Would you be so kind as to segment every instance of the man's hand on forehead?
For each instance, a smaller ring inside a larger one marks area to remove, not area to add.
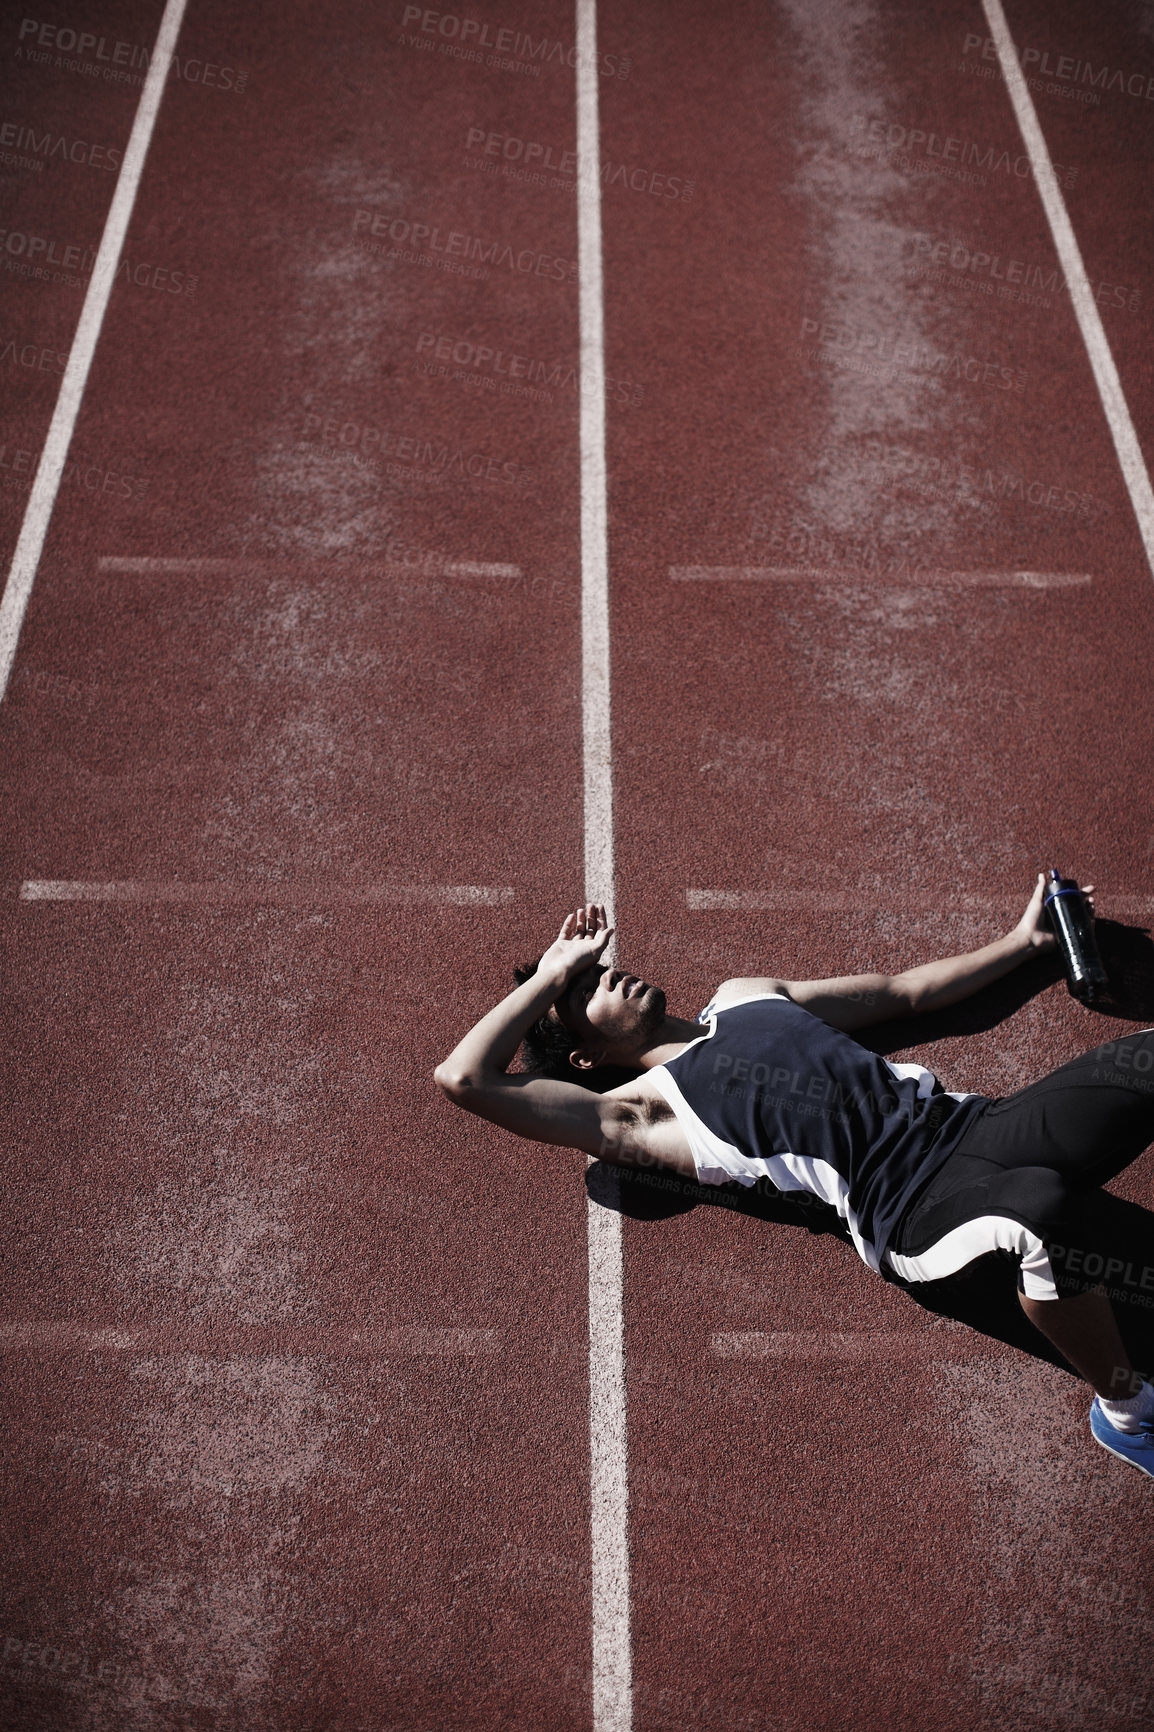
[[[558,937],[543,955],[538,966],[538,973],[551,975],[556,981],[559,997],[577,977],[598,963],[615,930],[609,925],[604,906],[590,903],[568,915],[563,923]]]

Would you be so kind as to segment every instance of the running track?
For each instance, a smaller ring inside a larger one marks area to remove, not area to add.
[[[1140,461],[1125,472],[1015,112],[979,4],[600,4],[580,131],[575,13],[549,3],[408,15],[403,4],[271,8],[189,0],[2,702],[7,1273],[0,1334],[6,1393],[1,1715],[4,1727],[295,1732],[723,1728],[934,1732],[1150,1724],[1151,1506],[1146,1482],[1091,1445],[1082,1388],[1021,1329],[1006,1291],[986,1295],[968,1327],[884,1287],[837,1237],[632,1184],[454,1113],[431,1086],[431,1069],[585,894],[611,890],[621,955],[692,1015],[727,974],[893,968],[984,941],[1017,920],[1038,867],[1054,862],[1096,883],[1121,1014],[1089,1017],[1043,969],[937,1025],[878,1031],[880,1046],[932,1064],[950,1087],[1004,1093],[1111,1032],[1151,1022],[1150,592]],[[118,1],[5,22],[2,535],[15,552],[138,102],[142,62],[162,9]],[[1006,13],[1140,454],[1152,449],[1150,176],[1154,10],[1012,0]],[[464,21],[505,38],[501,66],[463,57]],[[1124,1204],[1154,1206],[1149,1155],[1113,1187]],[[1154,1363],[1152,1324],[1137,1304],[1122,1319],[1140,1364]],[[51,244],[63,281],[23,274],[32,236]],[[602,479],[608,503],[607,567],[595,532]],[[525,71],[523,35],[553,54]],[[612,1376],[621,1330],[624,1416]]]

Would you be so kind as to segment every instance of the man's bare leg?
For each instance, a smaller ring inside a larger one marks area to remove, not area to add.
[[[1018,1294],[1024,1313],[1093,1387],[1096,1393],[1090,1409],[1090,1428],[1095,1440],[1110,1452],[1154,1479],[1154,1389],[1134,1371],[1119,1334],[1114,1313],[1104,1289],[1099,1287],[1076,1297],[1041,1302]]]
[[[1018,1293],[1024,1314],[1091,1385],[1100,1397],[1116,1401],[1127,1398],[1139,1388],[1139,1381],[1123,1345],[1110,1301],[1101,1287],[1074,1297],[1041,1302]]]

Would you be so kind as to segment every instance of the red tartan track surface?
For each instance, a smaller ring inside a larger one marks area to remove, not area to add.
[[[0,1726],[13,1732],[635,1732],[1125,1732],[1154,1724],[1154,1485],[1091,1441],[1087,1389],[1020,1317],[1010,1281],[935,1313],[869,1272],[846,1241],[733,1196],[646,1186],[456,1111],[431,1071],[585,896],[581,481],[577,13],[554,0],[464,0],[456,13],[383,0],[188,1],[0,710],[4,1289]],[[1076,1004],[1054,964],[1033,962],[950,1014],[870,1031],[877,1049],[929,1065],[949,1088],[1003,1096],[1100,1040],[1154,1022],[1153,582],[1143,530],[983,7],[974,0],[596,0],[616,954],[692,1017],[725,977],[892,971],[982,945],[1015,925],[1043,866],[1093,882],[1115,996],[1105,1013]],[[1,24],[0,537],[12,561],[162,17],[159,0],[45,0]],[[1140,452],[1154,451],[1154,7],[1139,0],[1006,0],[1008,22]],[[599,1706],[593,1644],[605,1612],[592,1555],[588,1223],[603,1209],[621,1223],[627,1575],[626,1695]],[[1119,1316],[1136,1365],[1154,1366],[1154,1154],[1112,1184],[1139,1244]]]

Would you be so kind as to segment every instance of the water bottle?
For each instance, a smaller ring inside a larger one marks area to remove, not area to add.
[[[1064,961],[1069,992],[1084,1003],[1091,1004],[1109,984],[1095,941],[1090,911],[1076,881],[1062,877],[1056,868],[1051,868],[1047,875],[1044,908]]]

